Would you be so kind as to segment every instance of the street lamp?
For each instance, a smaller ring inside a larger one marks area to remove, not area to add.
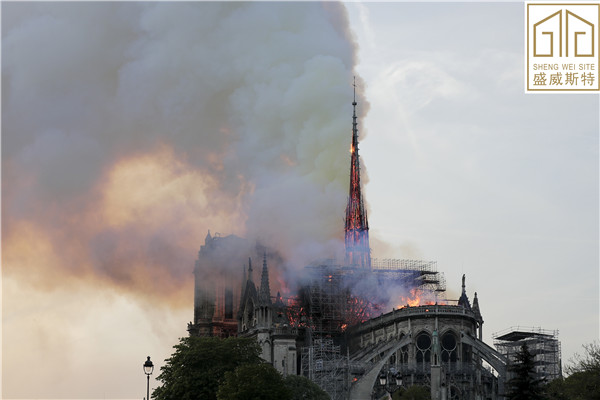
[[[149,382],[150,376],[153,372],[154,366],[151,360],[150,361],[150,356],[148,356],[147,359],[143,365],[144,372],[147,376],[147,395],[146,400],[149,400]]]
[[[398,389],[402,384],[402,377],[399,372],[396,371],[395,368],[390,368],[387,372],[381,371],[378,377],[378,380],[381,387],[387,391],[390,395]]]
[[[379,380],[380,386],[384,387],[386,385],[387,381],[387,376],[385,372],[381,371],[378,378]]]

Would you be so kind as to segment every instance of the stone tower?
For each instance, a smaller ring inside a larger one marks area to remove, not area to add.
[[[263,266],[261,276],[260,287],[257,288],[252,278],[252,263],[250,258],[247,278],[242,287],[242,296],[240,304],[240,309],[237,316],[239,336],[255,338],[261,349],[261,358],[270,363],[284,376],[297,374],[297,352],[296,348],[297,328],[291,327],[285,311],[286,307],[278,292],[274,303],[270,294],[269,273],[266,252],[263,257]]]

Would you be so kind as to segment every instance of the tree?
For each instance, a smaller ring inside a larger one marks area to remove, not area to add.
[[[600,374],[600,344],[596,342],[591,342],[593,343],[583,345],[585,353],[582,355],[576,353],[574,357],[571,361],[571,365],[569,365],[565,368],[568,375],[570,375],[579,372],[595,372],[596,374]]]
[[[247,364],[258,364],[263,363],[259,355],[261,350],[255,340],[247,338],[231,338],[223,339],[211,337],[186,337],[180,339],[180,343],[174,346],[175,352],[166,360],[157,379],[163,384],[153,391],[152,398],[158,400],[188,400],[203,399],[216,400],[216,393],[226,373],[234,371],[237,367]]]
[[[292,393],[291,400],[330,400],[330,396],[316,384],[304,376],[292,375],[288,375],[285,379],[285,383]]]
[[[584,351],[583,356],[578,354],[571,360],[571,364],[566,366],[565,370],[569,376],[564,379],[557,379],[549,383],[546,388],[546,394],[550,400],[600,400],[600,345],[595,342],[583,345]]]
[[[534,356],[530,353],[526,344],[523,344],[520,351],[516,353],[514,362],[507,368],[512,374],[512,378],[507,382],[508,390],[507,396],[508,400],[532,400],[543,399],[543,393],[542,380],[536,378]]]
[[[565,383],[562,378],[558,378],[548,383],[545,388],[545,392],[547,399],[552,400],[573,400],[571,397],[567,396],[565,388]]]
[[[256,365],[250,364],[242,365],[238,367],[232,372],[226,372],[224,381],[218,390],[217,397],[218,400],[247,400],[251,399],[272,400],[285,400],[292,399],[292,391],[286,386],[282,377],[279,373],[272,365],[264,363]]]
[[[414,385],[406,389],[401,388],[401,389],[395,392],[392,396],[393,400],[430,400],[431,396],[430,389],[424,386]]]

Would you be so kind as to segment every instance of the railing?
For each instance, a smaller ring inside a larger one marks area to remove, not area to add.
[[[279,335],[289,335],[287,334],[296,335],[297,333],[297,328],[293,327],[278,327],[273,329],[273,333]]]
[[[412,260],[402,259],[380,259],[372,258],[371,261],[371,268],[375,270],[410,270],[423,272],[428,273],[437,273],[437,262],[435,261]]]
[[[437,261],[412,260],[408,259],[383,259],[371,258],[371,270],[401,270],[416,271],[433,274],[438,273],[437,268]],[[332,267],[336,268],[345,267],[352,267],[345,264],[345,262],[340,259],[331,258],[327,259],[323,259],[315,261],[308,265],[309,268]]]
[[[500,337],[513,332],[521,332],[526,333],[537,334],[555,338],[558,338],[559,332],[558,330],[545,330],[540,327],[520,326],[514,326],[501,331],[492,334],[493,339],[497,339]]]

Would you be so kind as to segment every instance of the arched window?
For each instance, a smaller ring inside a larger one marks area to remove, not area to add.
[[[247,328],[249,328],[255,326],[256,322],[256,320],[254,312],[254,304],[252,300],[247,300],[244,315],[245,324]]]
[[[460,400],[461,398],[460,393],[460,389],[459,389],[455,386],[451,386],[450,389],[450,395],[449,400]]]
[[[458,360],[458,343],[457,336],[453,332],[449,331],[442,335],[441,340],[441,353],[442,361],[445,363],[451,362],[452,364]]]
[[[399,365],[404,364],[408,364],[409,352],[409,347],[410,346],[406,345],[399,349],[396,353],[396,364]],[[405,334],[401,334],[399,338],[399,341],[401,341],[405,338]]]
[[[426,332],[422,332],[417,335],[416,340],[416,345],[417,349],[416,354],[416,359],[417,363],[431,363],[431,348],[432,340],[430,335]],[[421,368],[425,369],[424,364]]]

